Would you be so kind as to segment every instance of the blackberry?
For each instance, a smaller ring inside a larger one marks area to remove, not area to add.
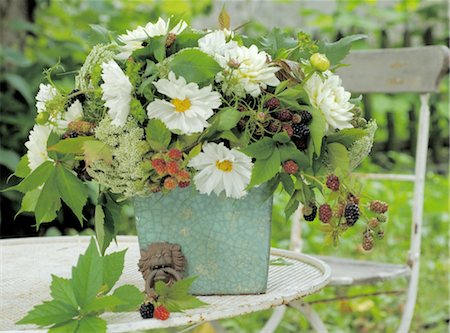
[[[142,318],[144,319],[148,319],[153,318],[154,312],[154,305],[150,303],[143,303],[140,307],[139,311]]]
[[[326,204],[324,204],[319,207],[319,219],[324,223],[329,223],[330,219],[331,220],[333,213],[331,208],[330,205]]]
[[[82,180],[85,181],[90,181],[93,179],[88,173],[86,169],[86,165],[84,160],[81,160],[78,165],[78,166],[74,168],[74,170],[77,174],[77,177]]]
[[[269,109],[270,110],[274,110],[280,107],[280,102],[277,98],[273,97],[272,97],[265,103],[265,107]]]
[[[302,138],[292,137],[292,140],[296,146],[300,151],[303,151],[307,149],[308,143],[308,138]]]
[[[299,114],[301,118],[300,124],[301,123],[306,125],[310,123],[312,119],[312,116],[310,112],[306,111],[301,111]]]
[[[84,94],[78,94],[78,95],[70,97],[68,100],[68,104],[70,105],[74,103],[77,99],[78,100],[83,104],[84,103],[86,99],[86,95]],[[68,96],[81,92],[77,89],[73,89],[69,94],[70,95]]]
[[[309,137],[310,133],[310,131],[308,127],[304,124],[294,124],[292,125],[293,131],[293,135],[299,138],[305,138]]]
[[[303,209],[303,217],[305,220],[310,222],[314,220],[317,214],[317,207],[315,204],[311,204],[307,206],[304,206]]]
[[[79,136],[79,134],[77,132],[73,131],[68,131],[64,133],[62,137],[64,138],[62,139],[75,138]]]
[[[375,200],[370,203],[370,210],[377,213],[383,214],[383,213],[387,212],[388,208],[388,204],[384,202],[377,200]]]
[[[353,226],[357,221],[359,219],[360,213],[359,207],[356,204],[352,203],[348,203],[345,208],[344,216],[345,216],[347,224],[350,226]]]
[[[374,239],[372,233],[368,230],[366,230],[363,235],[363,239],[362,246],[365,251],[368,251],[372,249],[374,245]]]
[[[292,137],[293,135],[293,129],[291,125],[287,123],[283,123],[285,124],[282,124],[282,129],[286,132],[289,137]]]
[[[334,175],[329,175],[326,180],[326,186],[331,190],[334,192],[338,191],[340,187],[340,182],[338,177]]]
[[[288,121],[292,120],[292,113],[287,109],[283,109],[275,115],[281,121]]]
[[[282,125],[280,121],[276,119],[271,119],[270,124],[269,122],[268,130],[273,133],[276,133],[280,131]]]

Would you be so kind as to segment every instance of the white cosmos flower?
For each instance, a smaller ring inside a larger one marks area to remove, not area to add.
[[[39,86],[39,90],[36,96],[36,104],[37,112],[40,113],[46,111],[46,103],[54,98],[58,93],[58,91],[53,87],[49,84],[42,84],[42,82]]]
[[[242,98],[247,93],[254,97],[261,95],[261,88],[266,89],[267,85],[272,86],[277,86],[280,82],[275,73],[281,68],[266,63],[270,58],[266,52],[258,50],[257,46],[251,45],[250,47],[240,46],[230,49],[225,52],[225,57],[228,68],[226,71],[218,74],[216,81],[220,82],[224,81],[223,88],[226,94],[234,93]]]
[[[203,147],[203,152],[198,155],[191,160],[188,165],[198,170],[197,174],[194,177],[194,182],[197,189],[200,193],[209,194],[214,191],[218,195],[225,190],[226,197],[236,198],[240,198],[246,195],[245,189],[250,181],[253,165],[250,157],[235,149],[228,149],[223,142],[218,144],[214,143],[206,143]]]
[[[25,144],[26,148],[28,149],[27,154],[29,162],[29,167],[31,171],[35,170],[37,167],[49,159],[47,151],[47,144],[48,138],[51,132],[51,128],[48,126],[34,125],[33,129],[31,130],[29,136],[29,140]]]
[[[232,40],[227,41],[227,37],[232,36],[231,32],[227,30],[217,30],[207,34],[198,40],[198,43],[200,50],[215,58],[223,68],[226,66],[226,61],[225,56],[226,52],[238,47],[238,43]]]
[[[160,18],[159,18],[156,24],[150,23],[152,22],[147,23],[145,27],[139,26],[135,30],[129,31],[127,29],[127,34],[123,34],[118,37],[119,41],[126,45],[121,46],[121,51],[117,56],[116,54],[116,59],[123,60],[127,59],[134,51],[143,47],[142,43],[149,38],[154,37],[166,35],[169,33],[170,19],[167,20],[167,22]],[[172,33],[176,35],[181,33],[182,31],[186,29],[187,25],[183,20],[181,20],[174,28],[170,30],[170,33]]]
[[[81,102],[77,99],[68,107],[66,112],[63,114],[61,118],[56,120],[57,126],[57,128],[61,131],[63,131],[67,129],[70,122],[80,120],[83,118],[83,110]]]
[[[342,87],[342,82],[338,75],[333,74],[329,71],[325,71],[323,80],[316,72],[309,78],[304,85],[304,88],[308,95],[311,103],[314,107],[320,110],[324,115],[327,123],[326,130],[333,129],[341,129],[350,128],[354,127],[350,123],[354,115],[350,111],[355,107],[349,101],[351,94]]]
[[[186,80],[181,76],[177,79],[174,73],[170,72],[167,79],[161,79],[154,83],[159,93],[166,95],[170,99],[169,101],[156,99],[147,106],[147,114],[150,119],[159,119],[164,122],[169,130],[176,131],[182,134],[191,134],[200,132],[209,125],[207,121],[213,114],[213,109],[218,108],[221,104],[221,96],[218,92],[212,91],[211,85],[201,88],[195,83],[186,83]]]
[[[108,109],[108,113],[112,120],[112,124],[121,127],[125,125],[130,111],[130,107],[131,95],[133,87],[128,78],[114,60],[109,60],[111,61],[102,64],[102,78],[104,82],[101,86],[103,92],[102,99]]]

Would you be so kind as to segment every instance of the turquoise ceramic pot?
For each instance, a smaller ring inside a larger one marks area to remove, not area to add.
[[[197,295],[254,294],[265,293],[267,286],[272,205],[272,197],[268,195],[266,186],[253,189],[242,199],[227,199],[224,194],[218,196],[214,194],[208,195],[201,194],[192,187],[184,189],[177,189],[165,194],[158,193],[147,197],[135,197],[134,202],[137,229],[140,248],[144,250],[153,242],[166,242],[179,244],[187,260],[187,267],[184,276],[198,276],[191,288],[191,292]]]

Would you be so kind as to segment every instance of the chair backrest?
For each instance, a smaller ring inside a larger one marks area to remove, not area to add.
[[[410,48],[384,49],[351,52],[342,62],[351,66],[340,68],[337,72],[343,80],[343,86],[352,93],[415,93],[419,95],[420,101],[420,111],[415,160],[415,173],[410,175],[388,174],[358,174],[361,178],[372,179],[383,179],[414,182],[414,194],[410,248],[407,263],[411,268],[417,263],[420,255],[421,230],[422,222],[427,153],[428,147],[429,120],[430,114],[428,101],[430,93],[438,91],[439,84],[443,76],[447,73],[449,66],[450,53],[448,48],[444,46],[424,46],[426,47]],[[297,210],[292,224],[291,237],[291,249],[301,250],[301,231],[300,220],[301,214]]]

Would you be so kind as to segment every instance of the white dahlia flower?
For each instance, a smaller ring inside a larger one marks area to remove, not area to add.
[[[247,93],[254,97],[261,95],[261,88],[266,89],[267,85],[272,86],[277,86],[280,82],[275,73],[281,68],[271,65],[267,62],[270,58],[266,52],[262,51],[260,52],[254,44],[249,47],[241,46],[229,49],[225,53],[225,57],[228,68],[226,71],[218,74],[215,81],[224,82],[223,88],[226,94],[233,93],[241,97]]]
[[[221,104],[221,96],[218,92],[212,91],[211,85],[201,88],[195,83],[187,83],[183,77],[176,78],[174,73],[170,72],[167,79],[161,79],[154,83],[159,93],[163,94],[170,98],[170,101],[156,99],[147,106],[147,114],[150,119],[159,119],[164,122],[169,130],[176,131],[182,134],[191,134],[200,132],[209,125],[207,121],[213,114],[213,109],[217,109]]]
[[[326,130],[351,128],[353,127],[350,123],[354,115],[349,111],[355,107],[349,101],[351,94],[342,87],[342,81],[338,76],[328,71],[323,74],[325,75],[323,79],[316,73],[309,78],[304,85],[304,88],[308,95],[312,105],[323,113],[327,123]]]
[[[40,113],[46,111],[46,103],[54,98],[58,93],[58,91],[53,87],[49,84],[42,84],[42,82],[39,86],[39,90],[36,96],[36,104],[37,112]]]
[[[121,52],[117,55],[116,54],[116,59],[123,60],[128,59],[135,50],[143,48],[142,43],[150,37],[154,37],[166,35],[169,33],[170,18],[167,22],[160,18],[159,18],[156,24],[150,23],[152,22],[147,23],[145,27],[139,26],[134,30],[130,31],[127,30],[127,34],[123,34],[118,37],[118,40],[125,44],[120,47]],[[179,34],[186,29],[187,25],[182,19],[170,32],[176,35]]]
[[[48,126],[34,125],[33,129],[31,130],[29,136],[29,140],[25,144],[26,148],[28,149],[27,154],[29,162],[29,167],[31,171],[35,170],[37,167],[49,159],[47,151],[47,143],[49,136],[51,132],[51,128]]]
[[[209,194],[213,192],[218,195],[224,191],[227,197],[238,199],[246,195],[245,189],[248,185],[250,181],[253,165],[250,157],[235,149],[228,149],[222,142],[218,144],[214,143],[206,143],[203,147],[203,151],[191,160],[188,165],[198,170],[197,174],[194,177],[194,182],[197,189],[200,193]]]
[[[114,60],[109,60],[111,61],[102,64],[102,78],[104,82],[101,86],[103,92],[102,99],[108,109],[108,114],[112,119],[112,124],[121,127],[126,123],[130,110],[131,92],[132,94],[133,87],[128,78]]]
[[[226,61],[225,56],[226,52],[238,47],[238,43],[232,40],[227,41],[227,38],[232,34],[227,30],[217,30],[207,34],[198,40],[198,43],[200,50],[215,58],[223,68],[226,66]]]

